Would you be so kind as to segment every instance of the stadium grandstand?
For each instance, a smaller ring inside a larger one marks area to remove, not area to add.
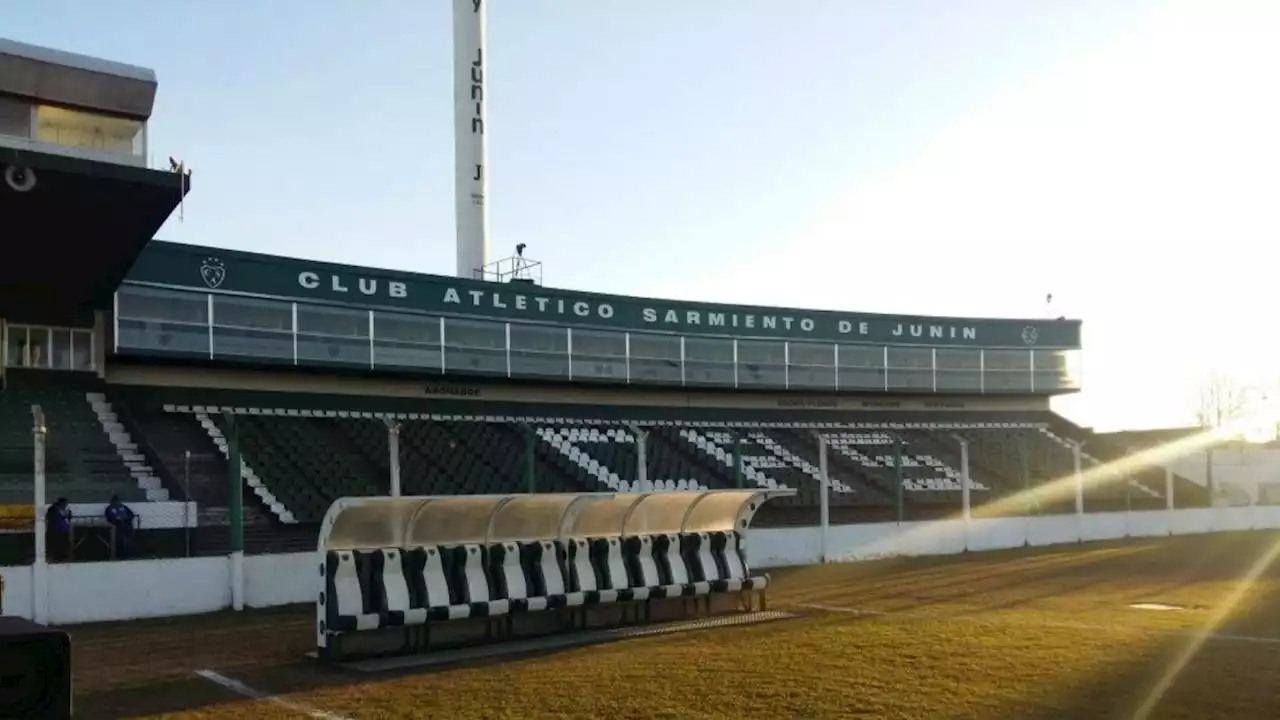
[[[9,517],[32,517],[32,407],[40,406],[47,421],[47,497],[69,499],[75,518],[97,518],[108,499],[118,495],[140,518],[136,552],[152,555],[228,553],[233,499],[229,454],[241,453],[244,538],[250,553],[313,548],[319,521],[337,498],[390,493],[392,475],[410,495],[786,488],[796,493],[761,510],[757,526],[816,523],[822,486],[820,447],[829,452],[830,521],[836,523],[926,519],[957,514],[967,494],[975,511],[1045,481],[1106,464],[1129,451],[1052,413],[1050,398],[1080,390],[1080,322],[1072,320],[923,317],[692,303],[570,291],[542,286],[522,249],[496,272],[444,277],[170,243],[151,239],[192,186],[185,167],[147,168],[146,127],[157,87],[152,71],[6,42],[0,56],[23,72],[6,74],[1,88],[0,215],[40,236],[0,266],[0,498]],[[1206,487],[1152,465],[1094,481],[1083,492],[1083,511],[1204,506]],[[19,525],[0,545],[6,563],[30,563],[35,544]],[[86,521],[74,559],[104,559],[113,545],[85,541],[97,531]],[[1016,511],[1074,512],[1071,498]],[[36,82],[40,72],[59,72],[64,82]]]
[[[746,568],[873,556],[884,545],[851,540],[859,531],[898,543],[890,554],[929,554],[1260,526],[1280,519],[1176,516],[1175,511],[1211,507],[1213,475],[1145,461],[1130,438],[1092,433],[1052,411],[1051,399],[1081,390],[1081,322],[1069,319],[939,317],[702,303],[550,288],[521,244],[511,258],[488,264],[483,233],[484,148],[471,117],[460,113],[458,274],[442,276],[168,242],[153,238],[194,186],[184,164],[150,168],[146,133],[158,85],[151,70],[0,40],[0,217],[20,238],[0,268],[0,612],[57,625],[316,602],[320,650],[333,634],[447,620],[636,600],[674,600],[763,592],[770,580]],[[628,534],[639,506],[645,522],[662,530]],[[908,539],[904,528],[961,528]],[[411,544],[426,524],[442,540]],[[773,533],[769,544],[752,542],[747,527]],[[442,538],[470,522],[471,540]],[[479,545],[506,521],[505,541]]]

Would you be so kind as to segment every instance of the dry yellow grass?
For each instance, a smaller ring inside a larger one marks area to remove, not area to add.
[[[773,606],[805,611],[805,619],[634,640],[478,667],[372,678],[324,670],[299,659],[311,644],[309,607],[74,629],[77,717],[276,718],[306,718],[300,710],[265,701],[246,701],[192,673],[209,668],[297,704],[347,718],[772,718],[1130,718],[1169,667],[1280,533],[1217,535],[795,569],[774,573]],[[1244,637],[1209,640],[1163,695],[1151,718],[1280,718],[1280,598],[1280,568],[1271,568],[1245,593],[1217,633]],[[1128,604],[1145,601],[1182,605],[1183,611],[1162,613],[1129,609]]]

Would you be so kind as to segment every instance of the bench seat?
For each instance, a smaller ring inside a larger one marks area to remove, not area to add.
[[[388,628],[409,628],[472,618],[503,618],[536,612],[583,613],[587,607],[612,604],[647,604],[654,600],[680,598],[701,601],[714,594],[745,594],[744,605],[751,607],[750,594],[759,594],[763,608],[767,576],[750,576],[742,550],[742,537],[734,531],[719,532],[558,539],[462,545],[327,551],[323,566],[324,575],[318,610],[322,632],[328,637]]]

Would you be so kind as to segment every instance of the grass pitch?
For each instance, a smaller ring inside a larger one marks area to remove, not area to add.
[[[373,677],[322,669],[299,658],[312,647],[313,607],[73,628],[77,718],[392,718],[496,719],[565,718],[1082,718],[1280,718],[1280,568],[1264,562],[1280,548],[1280,533],[1237,533],[802,568],[775,572],[770,607],[806,613],[798,620],[636,639],[474,667]],[[254,701],[196,674],[203,670],[240,682],[261,695]],[[1132,609],[1134,603],[1158,603],[1182,607],[1171,611]]]

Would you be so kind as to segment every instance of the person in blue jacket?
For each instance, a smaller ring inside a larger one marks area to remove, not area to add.
[[[49,507],[46,513],[46,539],[48,559],[53,562],[65,562],[69,556],[72,512],[69,507],[68,500],[64,497],[60,497]]]
[[[115,529],[116,549],[116,559],[123,559],[127,557],[131,550],[136,517],[133,511],[116,496],[112,496],[111,500],[105,509],[104,514],[106,521]]]

